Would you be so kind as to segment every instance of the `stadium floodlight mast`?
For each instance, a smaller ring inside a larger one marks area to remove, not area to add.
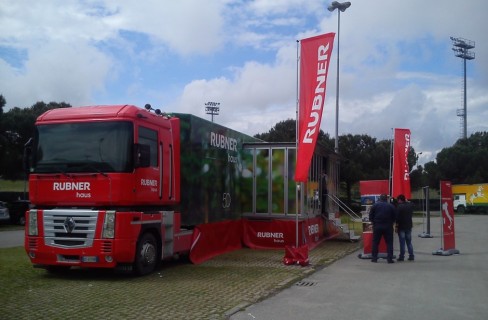
[[[335,147],[334,149],[337,154],[339,150],[338,143],[338,138],[339,104],[339,70],[340,60],[339,56],[340,42],[340,13],[344,11],[351,6],[351,2],[341,2],[333,1],[328,7],[328,11],[332,12],[336,9],[338,9],[338,20],[337,43],[337,63],[336,86],[336,108],[335,131]]]
[[[220,103],[216,102],[208,102],[206,103],[205,104],[205,108],[206,114],[210,114],[211,116],[211,121],[214,122],[214,115],[218,115],[219,113],[220,108],[219,107]]]
[[[465,139],[467,138],[467,96],[466,73],[466,60],[471,60],[475,59],[475,53],[468,50],[475,48],[475,42],[473,41],[461,38],[450,37],[453,44],[452,50],[455,52],[455,56],[463,59],[464,63],[464,97],[464,109],[457,109],[457,116],[461,117],[462,123],[462,138]]]

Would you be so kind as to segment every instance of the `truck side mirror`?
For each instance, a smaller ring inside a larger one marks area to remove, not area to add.
[[[135,153],[135,167],[138,168],[145,168],[150,166],[150,146],[145,144],[136,144]]]

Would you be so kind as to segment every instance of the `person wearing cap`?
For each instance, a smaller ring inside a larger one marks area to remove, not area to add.
[[[398,208],[397,206],[398,213],[396,225],[396,229],[398,233],[400,248],[400,253],[397,261],[404,261],[405,255],[405,243],[408,250],[409,257],[408,258],[409,262],[414,260],[414,254],[411,235],[413,224],[412,220],[413,210],[413,203],[406,201],[405,195],[401,194],[397,196],[398,204]]]
[[[394,263],[393,256],[393,226],[396,220],[397,212],[396,214],[396,209],[392,204],[388,202],[388,198],[386,194],[382,194],[377,202],[370,208],[369,219],[372,224],[373,228],[372,257],[371,262],[377,262],[378,256],[378,249],[381,238],[384,238],[387,248],[387,263]]]

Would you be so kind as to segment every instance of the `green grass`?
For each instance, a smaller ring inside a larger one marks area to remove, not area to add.
[[[346,224],[347,224],[350,230],[354,230],[355,234],[358,235],[362,233],[363,231],[363,227],[362,222],[357,222],[353,221],[349,215],[345,213],[341,213],[341,223]]]
[[[312,250],[309,256],[314,265],[306,267],[288,266],[283,265],[283,250],[253,250],[245,248],[221,255],[198,265],[193,265],[184,259],[177,261],[166,261],[153,273],[144,277],[116,274],[111,270],[77,269],[57,274],[52,274],[42,269],[33,268],[23,247],[7,248],[0,248],[0,283],[1,319],[167,319],[223,319],[226,312],[244,304],[257,302],[310,274],[314,267],[319,268],[359,249],[360,244],[346,241],[327,241]]]
[[[23,180],[17,180],[11,181],[13,180],[8,180],[0,179],[0,192],[4,192],[8,191],[13,192],[23,192],[25,186],[26,190],[27,192],[28,190],[28,182],[26,185]]]
[[[0,297],[8,299],[8,296],[5,296],[5,293],[12,293],[22,288],[23,289],[31,287],[43,286],[46,283],[40,284],[38,276],[43,271],[33,268],[25,252],[23,247],[16,247],[14,248],[8,248],[0,249]]]

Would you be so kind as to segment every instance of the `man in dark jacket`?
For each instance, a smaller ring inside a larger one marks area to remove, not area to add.
[[[388,195],[382,194],[378,202],[377,202],[370,208],[369,219],[373,226],[372,258],[371,262],[377,262],[378,256],[378,249],[381,238],[384,237],[387,247],[387,259],[388,263],[394,263],[393,256],[393,225],[396,220],[396,208],[392,204],[388,203]]]
[[[412,239],[411,235],[413,223],[412,224],[413,205],[411,202],[407,202],[405,196],[401,193],[397,198],[398,202],[398,206],[397,208],[398,212],[396,228],[398,233],[399,240],[400,246],[400,253],[398,261],[404,261],[405,253],[405,245],[406,243],[409,255],[408,261],[414,261],[414,255],[412,243]]]

